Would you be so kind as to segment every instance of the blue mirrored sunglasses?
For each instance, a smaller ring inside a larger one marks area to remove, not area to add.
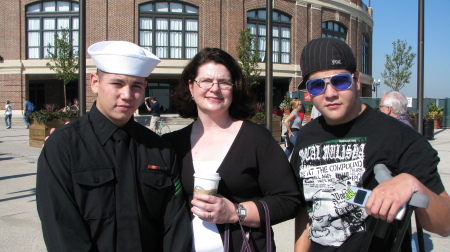
[[[343,72],[335,75],[327,76],[322,78],[318,78],[310,79],[306,82],[306,87],[309,94],[315,96],[320,94],[324,92],[328,83],[330,83],[335,89],[340,91],[349,89],[352,85],[353,74],[347,72]],[[330,78],[329,81],[325,81],[326,78]]]

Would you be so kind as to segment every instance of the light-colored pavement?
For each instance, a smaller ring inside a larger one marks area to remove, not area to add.
[[[28,131],[20,120],[14,120],[12,129],[6,130],[3,124],[0,130],[0,251],[24,251],[28,252],[47,251],[43,241],[39,218],[37,214],[35,196],[36,162],[41,150],[40,148],[28,147]],[[430,141],[433,146],[439,153],[441,160],[439,171],[448,191],[450,187],[450,130],[435,130],[435,140]],[[279,251],[284,252],[293,251],[294,233],[294,228],[293,219],[274,226],[275,239]],[[447,251],[450,246],[450,238],[443,238],[434,234],[425,233],[427,251]],[[171,125],[173,131],[185,125]]]

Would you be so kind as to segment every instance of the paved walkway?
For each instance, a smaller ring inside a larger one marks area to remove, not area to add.
[[[13,122],[13,129],[6,130],[3,126],[0,130],[0,251],[47,251],[42,236],[40,224],[36,209],[35,194],[36,162],[41,150],[40,148],[33,148],[28,146],[28,130],[23,126],[23,122],[19,121]],[[437,130],[435,134],[436,139],[430,142],[439,152],[441,158],[440,173],[448,191],[450,191],[450,130]],[[274,226],[276,243],[279,251],[284,252],[292,251],[294,238],[293,225],[293,219]],[[432,234],[426,233],[426,239],[427,251],[447,251],[450,246],[450,238],[445,238]],[[173,126],[173,130],[179,128]]]

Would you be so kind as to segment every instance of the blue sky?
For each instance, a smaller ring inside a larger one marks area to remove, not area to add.
[[[393,50],[392,41],[405,40],[412,48],[412,52],[418,54],[418,0],[370,0],[370,4],[373,9],[373,18],[374,22],[373,33],[373,62],[372,75],[376,80],[381,79],[381,84],[378,90],[378,97],[382,96],[384,92],[391,91],[389,87],[385,86],[380,73],[384,71],[385,57],[386,54],[391,54]],[[424,97],[439,98],[450,97],[450,15],[447,13],[450,9],[450,0],[425,0],[424,29]],[[417,97],[417,54],[411,69],[412,73],[410,83],[399,91],[403,93],[408,97]],[[363,1],[369,6],[369,0]]]

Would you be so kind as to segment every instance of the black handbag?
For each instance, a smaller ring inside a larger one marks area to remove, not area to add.
[[[263,200],[259,200],[263,206],[265,211],[266,233],[266,247],[268,252],[272,252],[272,240],[271,229],[270,220],[269,209],[267,205]],[[241,250],[241,252],[251,252],[251,248],[249,242],[249,237],[248,232],[245,232],[242,225],[240,220],[238,220],[242,234],[243,238],[243,242]],[[229,224],[228,222],[225,226],[224,241],[225,239],[224,246],[224,252],[228,252],[229,250],[229,245],[230,233]]]

